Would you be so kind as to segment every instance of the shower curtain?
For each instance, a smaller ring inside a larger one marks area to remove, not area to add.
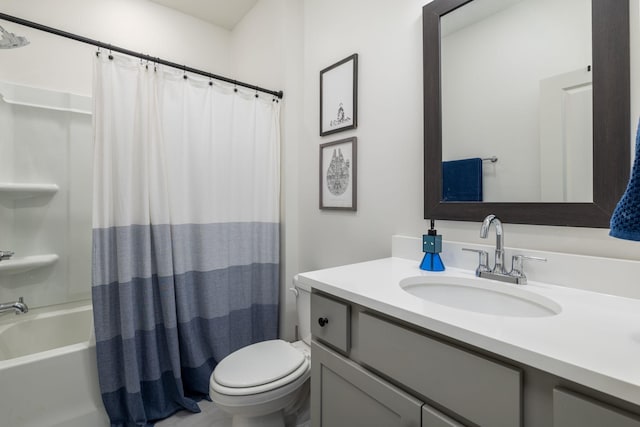
[[[99,379],[102,398],[113,426],[145,426],[182,409],[199,412],[197,401],[208,395],[208,380],[215,365],[230,352],[252,343],[277,337],[279,289],[279,104],[274,100],[191,76],[124,57],[97,55],[94,66],[95,138],[93,224],[93,262],[92,285]]]

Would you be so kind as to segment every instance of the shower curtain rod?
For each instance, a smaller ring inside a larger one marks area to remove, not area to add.
[[[64,31],[3,13],[0,13],[0,19],[8,21],[53,34],[109,50],[117,52],[149,61],[207,77],[217,80],[269,94],[277,97],[282,100],[284,91],[274,91],[207,72],[169,61],[163,59],[140,53],[85,37]]]

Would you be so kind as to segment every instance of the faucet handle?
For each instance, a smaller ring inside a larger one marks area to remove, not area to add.
[[[526,260],[537,261],[541,261],[546,262],[547,260],[546,258],[540,257],[521,255],[512,255],[512,268],[509,274],[511,276],[523,279],[519,284],[526,284],[526,276],[524,272],[524,261]]]
[[[488,264],[488,252],[484,250],[475,249],[467,248],[462,248],[463,251],[472,252],[478,253],[479,260],[478,265],[475,272],[476,276],[479,276],[481,272],[486,271],[490,271]]]

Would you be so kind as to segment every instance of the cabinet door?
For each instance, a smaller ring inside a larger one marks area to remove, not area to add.
[[[481,427],[521,427],[522,407],[522,375],[521,370],[484,357],[398,325],[366,312],[361,312],[358,316],[357,338],[358,342],[358,353],[361,363],[388,377],[465,419]]]
[[[554,427],[640,427],[640,419],[637,415],[631,414],[598,401],[584,397],[570,391],[556,388],[553,392],[553,409]]]
[[[425,404],[422,409],[422,427],[464,427],[463,425],[457,422],[438,411],[430,406]]]
[[[312,356],[311,408],[312,426],[318,427],[421,427],[421,402],[354,363],[312,340]]]

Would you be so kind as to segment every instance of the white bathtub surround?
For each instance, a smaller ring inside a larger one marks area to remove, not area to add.
[[[459,244],[443,245],[443,257],[447,270],[443,272],[426,272],[419,269],[420,246],[413,245],[413,240],[394,238],[394,255],[403,255],[413,259],[394,257],[300,274],[300,281],[313,287],[435,332],[598,390],[640,406],[640,372],[637,368],[640,351],[640,300],[579,289],[578,285],[606,290],[608,285],[621,292],[632,288],[640,274],[640,262],[627,262],[590,257],[571,259],[571,255],[530,253],[549,257],[548,263],[531,264],[529,283],[522,288],[560,304],[561,312],[555,316],[537,317],[506,317],[453,308],[418,298],[404,291],[399,284],[405,279],[412,277],[456,277],[468,280],[478,280],[474,274],[477,255],[453,251]],[[579,278],[571,281],[570,286],[558,286],[538,281],[543,268],[549,265],[553,268],[565,266],[569,271],[556,270],[559,277],[552,277],[554,283],[561,285],[574,273]],[[517,285],[495,282],[501,286],[510,287]],[[617,267],[626,271],[622,274],[614,272]],[[459,262],[465,264],[465,269],[456,268]],[[610,270],[613,278],[606,278]],[[583,267],[587,271],[575,271]]]
[[[91,181],[92,134],[91,98],[57,90],[50,90],[0,81],[0,244],[0,249],[16,252],[11,259],[0,262],[0,302],[15,300],[22,296],[31,309],[90,298],[90,290],[86,284],[90,279],[91,261],[90,257]]]
[[[0,317],[0,380],[7,388],[0,402],[0,411],[3,425],[33,427],[105,427],[109,425],[100,397],[97,380],[95,345],[91,344],[89,338],[92,327],[92,316],[91,305],[75,303],[49,308],[36,309],[18,317],[10,315]]]
[[[15,275],[55,264],[59,260],[59,256],[56,254],[46,254],[42,255],[35,255],[23,257],[14,257],[0,262],[0,276],[9,275]]]

